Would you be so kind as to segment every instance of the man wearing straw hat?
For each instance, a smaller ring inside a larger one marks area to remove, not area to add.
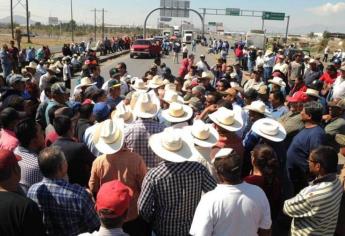
[[[215,188],[216,182],[207,169],[200,163],[193,161],[196,155],[190,136],[185,134],[183,130],[170,127],[160,133],[152,135],[149,140],[149,144],[155,154],[159,156],[163,161],[146,175],[143,182],[142,189],[138,202],[139,213],[144,219],[152,224],[155,235],[188,235],[196,207],[201,197],[202,192],[207,192]]]
[[[125,143],[126,147],[130,150],[135,152],[139,154],[143,157],[148,168],[152,168],[156,166],[159,161],[157,157],[150,148],[148,144],[148,140],[151,135],[157,133],[161,132],[166,127],[162,124],[161,124],[155,119],[160,109],[160,101],[154,93],[146,93],[140,92],[136,101],[133,108],[133,112],[138,119],[136,120],[130,125],[125,128]]]
[[[142,182],[147,171],[145,163],[142,157],[136,153],[128,150],[124,145],[124,120],[116,118],[117,119],[108,119],[98,124],[95,129],[93,138],[95,146],[102,155],[95,160],[92,165],[91,176],[89,182],[89,188],[95,197],[103,184],[110,181],[117,180],[122,182],[132,189],[133,193],[133,197],[129,203],[129,207],[127,217],[124,219],[126,223],[123,226],[124,230],[131,235],[136,236],[142,236],[149,235],[148,232],[149,227],[138,215],[137,203],[141,188]]]

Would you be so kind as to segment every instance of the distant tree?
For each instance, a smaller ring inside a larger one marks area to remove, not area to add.
[[[309,38],[314,38],[315,36],[314,32],[310,32],[308,35]]]
[[[35,22],[34,26],[37,27],[41,27],[42,26],[41,22]]]
[[[330,38],[330,32],[326,31],[324,31],[323,34],[323,38],[328,39]]]

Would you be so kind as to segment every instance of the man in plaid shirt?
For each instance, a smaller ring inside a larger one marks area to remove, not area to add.
[[[28,192],[28,197],[38,204],[40,210],[43,214],[43,219],[46,229],[47,235],[77,235],[84,232],[92,232],[98,229],[100,225],[99,219],[90,196],[85,189],[78,185],[74,184],[70,184],[65,180],[68,166],[63,153],[58,147],[50,147],[45,149],[40,153],[38,161],[41,171],[44,177],[42,181],[31,186]]]
[[[203,192],[207,192],[216,188],[216,182],[207,169],[202,164],[187,160],[192,160],[195,153],[192,149],[192,141],[186,139],[187,134],[178,134],[181,130],[171,128],[167,128],[164,132],[151,136],[149,142],[152,149],[163,161],[156,167],[150,170],[145,177],[143,182],[142,189],[138,202],[139,214],[147,221],[153,224],[153,230],[157,235],[164,236],[187,236],[193,219],[194,213]],[[172,133],[165,131],[169,129],[173,129]]]

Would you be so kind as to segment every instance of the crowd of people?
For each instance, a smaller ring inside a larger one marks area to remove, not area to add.
[[[71,56],[66,54],[61,61],[54,62],[49,59],[31,60],[23,71],[16,71],[13,66],[0,77],[1,101],[0,124],[0,235],[66,235],[167,236],[282,235],[287,230],[292,235],[345,235],[343,198],[345,169],[339,170],[339,164],[345,156],[345,64],[337,61],[325,66],[318,57],[310,58],[297,52],[289,62],[283,52],[268,49],[264,52],[251,47],[245,72],[239,47],[235,48],[236,62],[230,63],[227,57],[220,57],[215,66],[210,66],[203,54],[198,61],[194,54],[187,51],[176,74],[159,58],[139,77],[131,77],[125,63],[118,63],[109,72],[109,78],[102,78],[98,59],[94,51],[88,50],[81,62],[82,74],[77,86],[71,91]]]

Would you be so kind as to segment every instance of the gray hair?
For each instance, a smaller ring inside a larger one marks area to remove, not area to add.
[[[50,178],[55,176],[66,160],[65,156],[60,147],[55,146],[51,146],[42,150],[39,155],[38,160],[39,167],[44,177]]]

